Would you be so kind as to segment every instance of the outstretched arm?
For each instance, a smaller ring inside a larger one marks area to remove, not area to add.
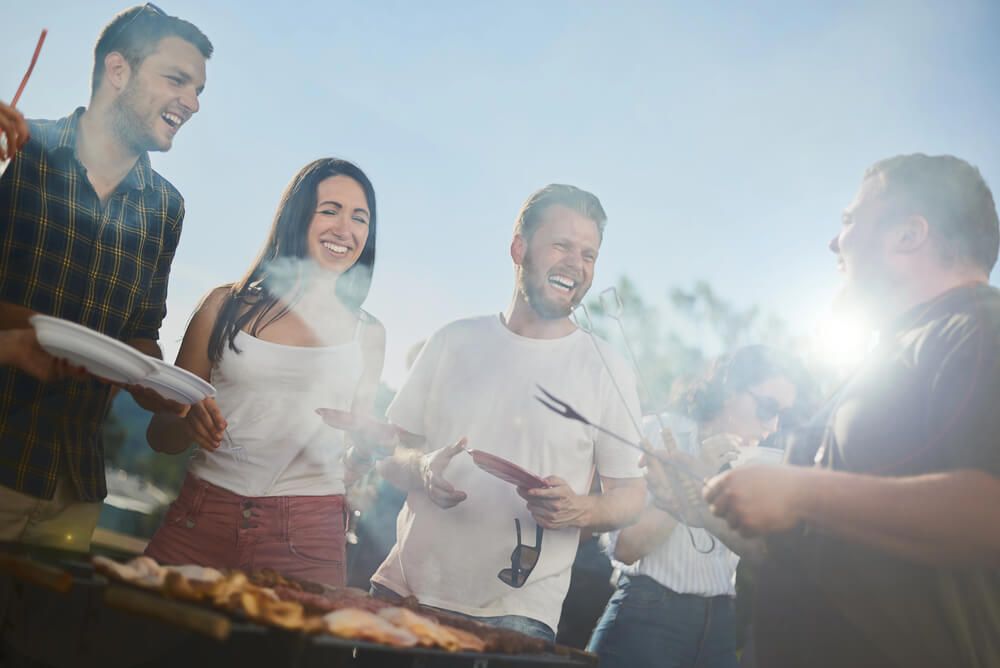
[[[706,486],[705,497],[715,513],[744,535],[752,536],[791,529],[803,522],[840,535],[849,540],[876,548],[915,562],[936,564],[1000,566],[1000,479],[983,471],[972,469],[907,477],[892,478],[796,467],[759,467],[730,471],[711,480]]]
[[[464,438],[453,444],[431,452],[423,452],[424,438],[403,431],[400,438],[405,445],[397,448],[393,454],[379,462],[378,471],[383,478],[405,492],[423,490],[436,505],[446,509],[452,507],[465,500],[468,496],[465,492],[457,489],[446,479],[444,472],[451,460],[465,449],[466,442]]]

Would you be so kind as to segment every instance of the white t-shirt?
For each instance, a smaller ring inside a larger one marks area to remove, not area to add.
[[[638,452],[581,423],[557,415],[535,399],[540,385],[593,422],[631,440],[640,438],[631,416],[639,416],[634,376],[625,360],[603,341],[597,341],[625,399],[624,405],[589,335],[579,330],[559,339],[524,338],[511,332],[496,314],[460,320],[443,327],[429,339],[388,411],[389,420],[405,430],[425,437],[429,451],[468,437],[468,447],[498,455],[540,476],[556,475],[566,480],[577,494],[587,494],[594,466],[600,475],[612,478],[639,478]],[[509,586],[497,578],[500,570],[511,567],[511,555],[517,544],[514,519],[520,519],[522,544],[535,545],[536,525],[515,487],[477,468],[469,454],[459,453],[445,470],[445,478],[469,497],[451,509],[442,509],[429,500],[423,490],[410,492],[397,521],[397,543],[371,580],[403,595],[415,595],[422,603],[475,616],[523,615],[557,627],[579,539],[579,529],[544,530],[539,561],[521,589]]]

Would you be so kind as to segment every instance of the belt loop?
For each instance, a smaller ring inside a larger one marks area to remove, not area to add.
[[[192,516],[199,514],[207,491],[207,486],[205,482],[195,478],[197,484],[194,497],[192,500],[191,513]]]

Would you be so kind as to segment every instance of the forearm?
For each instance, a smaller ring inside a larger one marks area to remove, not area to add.
[[[620,531],[616,544],[615,558],[625,563],[630,564],[652,552],[665,542],[681,522],[672,515],[658,508],[647,507],[637,523]],[[764,555],[764,541],[759,538],[747,538],[730,528],[724,519],[714,516],[705,502],[688,506],[686,517],[691,526],[705,529],[742,558],[755,563],[760,561]]]
[[[639,519],[636,523],[621,530],[618,535],[615,543],[614,558],[626,564],[632,564],[654,551],[666,542],[678,524],[677,520],[667,513],[658,509],[648,506],[641,511]]]
[[[400,446],[390,456],[380,460],[376,466],[378,473],[386,480],[401,490],[406,492],[423,489],[424,485],[420,470],[422,451],[412,448]]]
[[[20,305],[11,302],[0,300],[0,330],[13,329],[23,329],[31,326],[29,318],[37,312]]]
[[[362,454],[353,444],[349,444],[345,449],[343,456],[344,474],[344,485],[349,487],[366,476],[366,474],[371,471],[374,465],[374,461],[372,456]]]
[[[726,521],[711,514],[707,509],[702,513],[704,529],[713,535],[734,553],[744,560],[752,564],[761,563],[766,553],[764,539],[760,538],[749,538],[730,528]]]
[[[646,497],[645,486],[641,478],[620,480],[612,483],[605,479],[602,480],[603,494],[587,496],[590,506],[581,527],[591,529],[596,532],[604,532],[622,528],[631,525],[636,521],[645,505]]]
[[[157,342],[151,339],[135,338],[127,340],[127,344],[145,354],[158,359],[163,359],[163,354]]]
[[[183,453],[194,443],[194,437],[184,420],[174,416],[163,414],[155,414],[150,421],[146,434],[147,442],[154,451],[172,455]]]
[[[900,478],[891,478],[815,470],[808,470],[803,481],[802,518],[806,523],[840,535],[850,540],[884,550],[910,560],[924,563],[941,564],[1000,566],[1000,479],[981,471],[967,470]]]

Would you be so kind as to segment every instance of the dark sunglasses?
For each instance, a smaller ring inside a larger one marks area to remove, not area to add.
[[[109,39],[108,43],[113,44],[142,14],[148,10],[159,16],[166,17],[168,16],[164,10],[152,3],[146,3],[143,7],[117,29],[113,38]]]
[[[536,544],[532,546],[521,544],[521,531],[519,519],[514,518],[517,538],[517,545],[511,555],[512,568],[505,568],[498,573],[498,578],[508,586],[519,588],[523,586],[532,571],[537,564],[541,548],[543,532],[543,526],[536,525]]]
[[[780,415],[782,408],[779,402],[772,397],[759,395],[747,389],[747,393],[755,400],[756,408],[756,417],[762,423],[768,422]]]

